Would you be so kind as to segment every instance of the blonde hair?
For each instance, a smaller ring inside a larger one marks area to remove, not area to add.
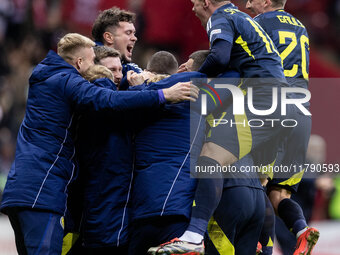
[[[171,75],[158,74],[153,77],[147,80],[147,84],[154,83],[162,80],[170,76]]]
[[[112,80],[113,82],[114,78],[112,72],[106,67],[102,65],[94,65],[90,67],[84,72],[83,77],[87,80],[91,82],[97,79],[102,78],[108,78]]]
[[[73,61],[76,52],[81,48],[88,48],[93,47],[96,45],[95,44],[92,40],[87,37],[77,33],[68,33],[58,41],[57,50],[58,55],[62,57],[65,61],[69,63]]]

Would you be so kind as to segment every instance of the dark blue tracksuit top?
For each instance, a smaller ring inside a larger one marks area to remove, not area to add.
[[[141,113],[140,117],[135,125],[137,129],[135,140],[135,163],[133,187],[131,204],[133,220],[149,217],[168,215],[183,215],[190,218],[192,204],[196,186],[196,180],[190,177],[190,167],[195,165],[205,138],[205,118],[200,113],[200,100],[195,103],[184,102],[176,104],[168,104],[156,111],[152,111]],[[206,81],[206,76],[198,72],[187,72],[173,75],[159,82],[149,85],[149,89],[160,88],[166,88],[178,82],[185,82],[195,78],[201,78]],[[234,85],[238,85],[239,81],[239,74],[235,72],[229,72],[226,77],[233,77],[231,81]],[[230,93],[227,93],[225,89],[215,89],[220,94],[221,102],[229,99]],[[214,101],[208,96],[208,113],[215,109]],[[213,93],[207,86],[204,86],[205,91]]]
[[[83,79],[76,69],[67,63],[58,55],[51,50],[45,59],[35,67],[29,81],[29,91],[26,109],[26,113],[18,134],[15,159],[8,176],[1,206],[2,211],[10,207],[22,207],[36,209],[45,209],[63,215],[66,210],[66,203],[68,191],[68,186],[73,180],[77,174],[74,162],[75,149],[70,128],[74,119],[74,109],[85,111],[89,109],[99,110],[106,109],[112,109],[119,111],[141,107],[157,107],[159,103],[158,91],[126,92],[118,92],[96,86]]]
[[[129,125],[127,117],[134,113],[132,112],[120,112],[103,111],[99,112],[90,112],[87,114],[79,114],[76,143],[76,154],[79,167],[79,177],[76,183],[75,189],[80,187],[83,192],[75,192],[76,196],[71,193],[69,200],[69,208],[78,210],[77,220],[80,220],[79,210],[81,207],[79,203],[83,204],[83,215],[81,220],[83,237],[83,244],[87,247],[97,247],[118,246],[125,245],[128,240],[127,231],[130,211],[128,207],[129,189],[132,179],[133,162],[132,141],[132,127]],[[109,89],[116,90],[116,86],[112,83],[103,83],[100,78],[93,83],[99,86],[104,87]],[[73,208],[75,204],[77,208]]]

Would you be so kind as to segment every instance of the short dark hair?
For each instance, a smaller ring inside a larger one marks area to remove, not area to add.
[[[120,8],[116,7],[112,7],[112,8],[104,10],[99,14],[94,23],[92,29],[92,35],[95,41],[98,41],[103,43],[103,35],[106,31],[108,27],[115,27],[119,26],[119,22],[125,22],[134,23],[137,16],[133,13],[125,10],[121,10]]]
[[[224,2],[228,1],[231,2],[231,0],[211,0],[211,2],[216,3]]]
[[[95,58],[94,60],[95,64],[99,64],[100,60],[109,57],[116,57],[121,58],[121,54],[116,50],[112,48],[105,46],[95,46],[94,48]]]
[[[147,65],[147,70],[158,74],[168,74],[170,75],[176,73],[176,72],[178,68],[178,63],[174,55],[169,52],[165,51],[159,51],[152,55],[152,56]]]
[[[202,65],[206,59],[210,52],[209,50],[198,50],[200,51],[196,51],[189,56],[189,59],[193,59],[194,61],[192,67],[192,71],[198,71],[199,69]]]
[[[287,1],[288,0],[271,0],[273,4],[271,5],[274,7],[284,7]]]

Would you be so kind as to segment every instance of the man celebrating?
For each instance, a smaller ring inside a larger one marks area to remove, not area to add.
[[[112,73],[114,78],[114,82],[119,89],[119,87],[122,77],[122,71],[121,58],[120,53],[116,50],[115,49],[104,46],[97,46],[93,48],[96,56],[94,60],[95,64],[99,64],[104,66],[108,68]]]
[[[284,75],[280,57],[270,38],[258,24],[246,14],[238,10],[230,1],[216,0],[192,0],[193,10],[207,31],[211,46],[209,55],[199,70],[210,77],[214,77],[230,68],[238,71],[243,79],[242,89],[252,88],[253,108],[258,109],[270,109],[272,105],[272,91],[275,85],[279,93],[281,87],[287,86]],[[279,125],[273,126],[266,124],[259,128],[255,128],[248,125],[237,124],[246,123],[251,119],[261,119],[265,118],[283,120],[279,108],[265,116],[250,111],[250,105],[244,104],[245,114],[233,114],[233,105],[227,107],[221,117],[230,121],[236,125],[217,125],[211,129],[211,136],[207,138],[198,161],[198,165],[203,168],[229,166],[248,154],[266,147],[270,147],[272,151],[276,151],[276,146],[278,138],[286,129]],[[196,205],[193,209],[189,226],[186,232],[179,238],[158,247],[157,254],[183,254],[191,252],[198,254],[204,253],[203,237],[207,228],[208,222],[219,203],[223,187],[223,180],[220,175],[213,179],[199,179],[195,197]],[[254,232],[251,243],[245,245],[241,241],[234,248],[237,254],[251,254],[255,252],[262,224],[252,224],[248,230]],[[259,206],[248,205],[246,212],[255,215],[260,210],[264,212],[264,203]],[[263,192],[259,190],[252,195],[259,201],[263,198]],[[289,107],[289,119],[294,119],[296,108]],[[239,200],[235,206],[239,209],[240,205],[245,201]],[[252,95],[248,94],[245,101]]]
[[[143,107],[157,107],[166,100],[178,102],[189,98],[190,92],[190,86],[179,84],[167,89],[155,91],[125,92],[119,92],[95,86],[87,81],[81,76],[93,63],[95,55],[93,50],[94,42],[88,38],[71,32],[59,40],[57,53],[50,51],[45,59],[34,69],[29,81],[30,85],[25,116],[18,134],[15,160],[9,173],[0,210],[8,215],[15,233],[17,249],[19,254],[61,254],[63,235],[63,217],[66,211],[66,202],[68,194],[68,187],[77,174],[76,168],[73,160],[75,154],[73,124],[75,110],[114,110],[121,111]],[[198,94],[197,89],[194,94]]]
[[[286,0],[248,0],[246,7],[251,10],[257,15],[255,19],[269,35],[273,41],[279,52],[283,61],[284,71],[289,86],[308,89],[309,57],[309,40],[307,31],[304,25],[297,19],[290,14],[284,11]],[[268,195],[276,212],[283,220],[288,228],[291,229],[298,239],[294,255],[302,254],[300,252],[311,252],[319,237],[319,232],[314,228],[308,227],[300,205],[290,198],[292,193],[296,193],[304,171],[298,173],[293,172],[281,177],[274,175],[274,178],[267,183]],[[299,115],[299,123],[281,145],[275,164],[280,164],[288,166],[293,164],[298,169],[305,164],[305,160],[311,129],[311,116]],[[292,98],[299,98],[299,94],[292,94]],[[304,106],[309,108],[309,103]]]
[[[127,72],[131,70],[137,73],[141,73],[143,71],[135,63],[131,63],[132,59],[132,55],[133,49],[137,40],[135,27],[133,23],[135,22],[135,14],[118,8],[114,6],[113,8],[105,10],[101,12],[93,24],[92,35],[97,45],[103,45],[109,47],[114,48],[120,52],[122,58],[123,74],[123,79],[122,84],[125,90],[127,88],[128,84],[126,80],[126,76]]]

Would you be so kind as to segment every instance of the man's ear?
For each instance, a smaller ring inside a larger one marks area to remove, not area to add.
[[[206,8],[207,8],[212,4],[210,0],[203,0],[204,4],[203,7]]]
[[[81,66],[83,62],[83,59],[81,57],[77,57],[76,60],[75,65],[77,70],[79,71]]]
[[[272,6],[272,1],[270,0],[264,0],[264,7],[267,8]]]
[[[113,44],[114,40],[114,38],[112,34],[113,33],[108,32],[104,32],[103,34],[103,38],[105,42],[106,40],[107,44],[111,44],[109,45]]]

